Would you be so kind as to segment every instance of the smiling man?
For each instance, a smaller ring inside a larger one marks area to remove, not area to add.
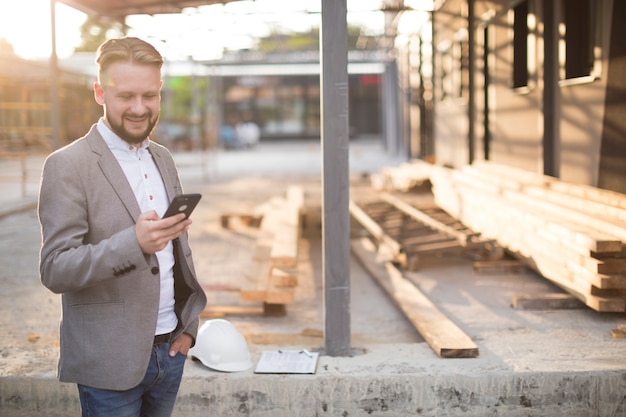
[[[103,107],[104,115],[86,136],[51,154],[44,163],[38,209],[42,234],[40,269],[42,283],[53,292],[61,294],[63,314],[60,331],[59,380],[77,383],[84,416],[163,417],[171,415],[182,376],[186,356],[196,337],[198,326],[198,316],[205,306],[206,297],[196,278],[187,232],[192,222],[182,214],[161,218],[173,197],[183,191],[172,156],[165,148],[150,140],[149,136],[159,119],[162,57],[153,46],[137,38],[111,39],[100,46],[96,60],[99,66],[98,80],[94,85],[95,100]]]
[[[162,84],[160,71],[155,71],[155,67],[159,69],[162,62],[159,56],[149,54],[141,55],[128,61],[120,61],[120,53],[126,52],[123,50],[100,55],[97,61],[100,66],[98,77],[98,82],[94,83],[95,100],[104,108],[105,116],[103,121],[110,129],[122,139],[130,144],[137,145],[145,140],[157,124],[160,108],[160,92]],[[137,65],[136,61],[142,59],[146,64]]]

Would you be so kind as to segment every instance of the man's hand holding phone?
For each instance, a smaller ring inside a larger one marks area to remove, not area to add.
[[[140,215],[135,226],[136,235],[140,246],[142,250],[145,254],[152,254],[165,248],[170,241],[180,236],[188,229],[192,222],[190,219],[186,219],[184,214],[179,214],[161,219],[155,211],[152,210]]]
[[[165,248],[170,241],[178,237],[187,231],[192,222],[189,218],[191,213],[200,200],[200,194],[190,194],[186,195],[179,195],[175,197],[161,220],[158,215],[154,210],[141,214],[137,221],[135,229],[137,238],[142,251],[147,254],[152,254]]]

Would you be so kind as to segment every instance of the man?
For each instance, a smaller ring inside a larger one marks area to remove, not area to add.
[[[59,380],[77,383],[84,416],[140,416],[159,417],[171,415],[181,379],[187,352],[195,341],[198,327],[198,316],[205,306],[206,297],[196,278],[187,233],[191,221],[181,214],[161,219],[172,198],[182,190],[173,158],[167,149],[147,139],[159,118],[162,57],[153,46],[136,38],[123,38],[105,41],[97,52],[98,78],[94,85],[95,100],[103,107],[103,116],[87,135],[50,155],[44,164],[38,208],[42,234],[40,269],[42,283],[53,292],[62,294],[62,317],[60,335]]]

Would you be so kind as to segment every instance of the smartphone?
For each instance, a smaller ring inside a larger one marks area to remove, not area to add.
[[[163,217],[164,218],[180,213],[185,213],[186,217],[185,218],[189,217],[201,198],[201,194],[194,193],[196,194],[182,194],[176,195],[170,204]]]

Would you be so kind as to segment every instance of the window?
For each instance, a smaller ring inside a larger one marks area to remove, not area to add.
[[[458,93],[458,97],[463,98],[467,98],[469,95],[469,43],[467,37],[466,37],[459,41],[458,40],[459,60],[459,70],[460,74],[459,79]]]
[[[520,88],[527,87],[529,79],[528,64],[528,37],[529,33],[528,24],[528,1],[521,1],[513,10],[513,88]]]
[[[438,97],[440,101],[444,101],[454,96],[453,91],[453,77],[452,79],[453,71],[453,60],[451,43],[448,41],[443,41],[438,47],[437,61],[439,70],[439,92]]]
[[[591,76],[594,66],[594,48],[596,13],[595,0],[568,0],[562,2],[563,6],[563,24],[560,29],[560,34],[564,41],[560,43],[564,47],[565,57],[565,63],[561,62],[562,70],[561,78],[568,79]]]

